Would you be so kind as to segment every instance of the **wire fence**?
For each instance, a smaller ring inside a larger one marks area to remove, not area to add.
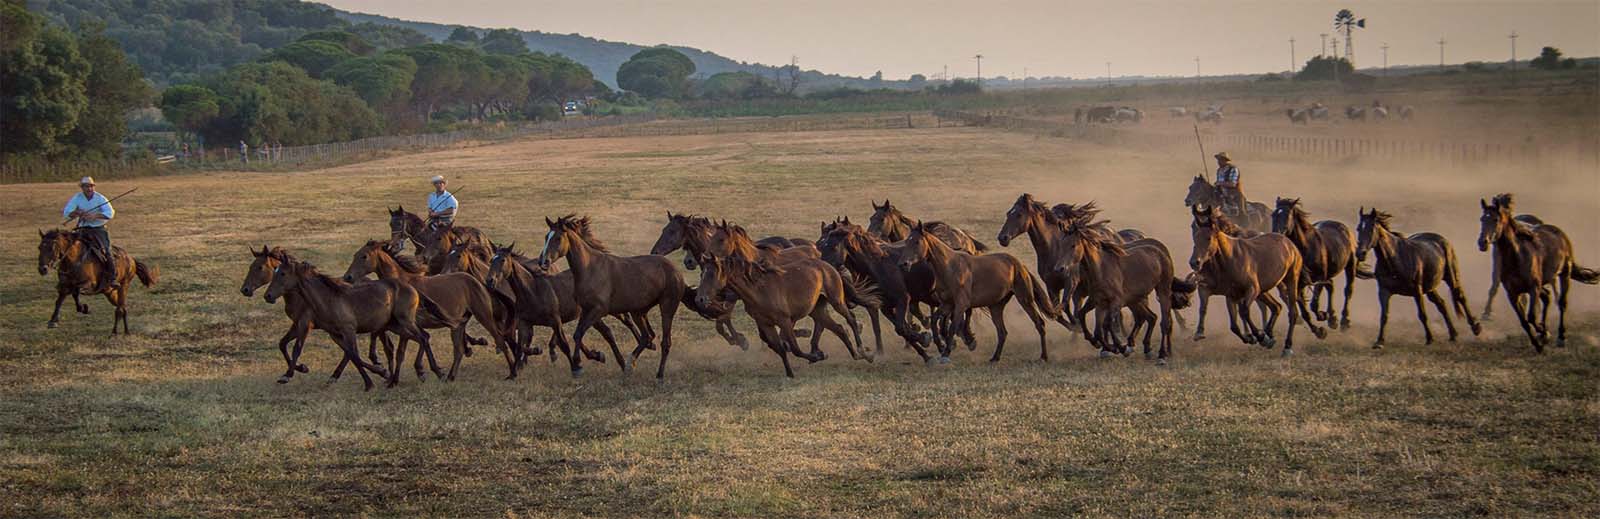
[[[1517,163],[1533,167],[1559,165],[1593,169],[1600,166],[1600,138],[1561,144],[1550,144],[1532,141],[1514,143],[1446,141],[1415,139],[1390,139],[1355,137],[1221,134],[1210,131],[1201,135],[1208,149],[1224,149],[1261,155],[1277,155],[1307,160],[1342,161],[1354,158],[1425,162],[1452,165]],[[1137,132],[1106,125],[1075,124],[1068,122],[1024,118],[998,113],[939,111],[934,113],[940,125],[949,124],[989,127],[1022,133],[1084,140],[1114,145],[1150,147],[1165,146],[1187,147],[1195,145],[1194,136]]]
[[[624,137],[647,136],[702,135],[730,133],[795,132],[849,130],[903,129],[934,126],[936,121],[925,112],[888,115],[844,115],[673,119],[663,119],[647,124],[601,128],[567,134],[562,138]]]

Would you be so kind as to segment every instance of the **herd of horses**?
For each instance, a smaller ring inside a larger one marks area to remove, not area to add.
[[[1278,198],[1275,207],[1250,202],[1234,215],[1219,211],[1217,188],[1196,176],[1184,201],[1191,209],[1190,273],[1179,277],[1168,246],[1137,229],[1112,229],[1094,203],[1051,205],[1022,193],[1008,209],[995,241],[1003,248],[1025,235],[1036,253],[1033,270],[1012,254],[996,251],[955,225],[909,217],[888,201],[876,203],[866,227],[844,216],[822,224],[817,239],[775,236],[755,240],[743,226],[700,216],[669,213],[650,255],[616,255],[596,236],[587,217],[548,218],[537,253],[525,255],[515,243],[492,243],[483,232],[468,226],[431,226],[403,208],[390,210],[390,238],[361,244],[343,275],[327,274],[281,247],[255,248],[240,293],[249,298],[262,289],[269,304],[281,299],[291,325],[278,342],[286,368],[280,384],[309,369],[297,360],[312,330],[326,331],[343,353],[332,379],[353,364],[370,390],[373,375],[397,385],[409,343],[418,343],[413,370],[451,380],[474,346],[494,345],[514,379],[531,356],[564,354],[575,377],[586,360],[606,363],[606,354],[585,344],[590,328],[598,332],[621,370],[630,371],[644,351],[659,350],[658,378],[663,377],[680,306],[708,320],[729,344],[748,350],[749,339],[734,327],[733,312],[741,305],[764,343],[793,377],[790,355],[815,363],[828,357],[819,347],[823,330],[841,340],[852,359],[870,362],[884,354],[880,318],[927,363],[947,363],[958,339],[973,351],[977,346],[970,324],[975,309],[988,313],[997,335],[991,361],[1000,360],[1007,339],[1006,308],[1014,302],[1026,314],[1039,338],[1041,360],[1049,360],[1046,326],[1050,320],[1082,336],[1104,356],[1127,355],[1141,342],[1145,357],[1164,364],[1172,355],[1173,320],[1198,299],[1194,339],[1204,339],[1205,316],[1212,296],[1224,297],[1231,332],[1244,343],[1274,348],[1276,322],[1287,311],[1282,355],[1290,355],[1300,321],[1319,339],[1328,328],[1349,329],[1349,306],[1357,279],[1375,279],[1381,312],[1375,348],[1384,346],[1391,295],[1414,298],[1427,343],[1434,342],[1424,301],[1437,307],[1452,341],[1459,335],[1452,315],[1463,318],[1475,335],[1481,331],[1462,290],[1456,253],[1444,236],[1426,232],[1406,235],[1394,230],[1389,213],[1362,207],[1355,230],[1336,220],[1311,221],[1300,199]],[[1531,344],[1541,353],[1550,339],[1547,325],[1552,296],[1559,310],[1555,344],[1563,347],[1569,281],[1597,284],[1600,272],[1577,265],[1568,235],[1534,216],[1515,214],[1512,196],[1504,193],[1482,203],[1478,248],[1494,255],[1491,299],[1502,288]],[[58,322],[61,302],[70,294],[79,312],[89,313],[77,296],[94,290],[98,266],[72,231],[40,232],[39,271],[58,271],[58,296],[50,327]],[[134,278],[153,285],[158,271],[117,250],[118,287],[105,295],[118,308],[114,323],[126,331],[127,288]],[[431,349],[429,330],[448,330],[453,345],[449,370],[441,369]],[[875,347],[865,345],[854,307],[866,309]],[[684,267],[700,276],[694,286],[666,255],[682,249]],[[624,356],[609,320],[634,338],[634,348]],[[1334,312],[1334,282],[1344,275],[1343,308]],[[553,330],[542,348],[533,341],[536,326]],[[469,336],[471,322],[479,323],[487,338]],[[357,346],[362,334],[369,340],[365,358]],[[1159,326],[1159,346],[1152,355],[1152,339]],[[809,317],[811,329],[796,329]]]

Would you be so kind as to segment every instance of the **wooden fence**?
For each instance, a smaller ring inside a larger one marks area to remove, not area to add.
[[[1314,136],[1219,134],[1215,129],[1206,129],[1202,135],[1208,150],[1228,150],[1235,153],[1284,156],[1307,160],[1340,161],[1355,158],[1426,162],[1451,165],[1516,163],[1534,167],[1555,165],[1594,169],[1600,166],[1600,141],[1593,139],[1569,145],[1550,145],[1532,142],[1512,144],[1500,143]],[[1154,134],[1127,130],[1112,125],[1086,124],[1024,118],[996,113],[939,111],[934,114],[943,125],[948,123],[999,128],[1004,130],[1056,137],[1079,139],[1113,145],[1155,147],[1160,146],[1187,147],[1195,145],[1193,135]]]
[[[619,137],[690,135],[705,135],[729,133],[792,132],[882,129],[903,129],[934,125],[934,121],[925,113],[887,115],[844,115],[676,119],[663,119],[647,124],[601,128],[562,135],[562,138]]]

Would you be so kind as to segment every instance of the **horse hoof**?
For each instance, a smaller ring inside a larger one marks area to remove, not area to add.
[[[1110,358],[1116,356],[1112,351],[1102,349],[1099,353],[1099,358]]]
[[[1482,322],[1491,322],[1493,319],[1491,313],[1485,312],[1478,318]]]
[[[1285,357],[1285,358],[1289,357],[1293,355],[1293,350],[1288,348],[1286,348],[1282,350],[1281,357]]]
[[[924,360],[926,366],[932,366],[940,364],[938,357],[929,357]]]
[[[308,367],[303,364],[297,364],[295,367],[295,371],[302,373],[308,373],[309,371]]]
[[[1317,327],[1312,329],[1313,334],[1319,339],[1325,339],[1327,336],[1327,332],[1326,328]]]
[[[276,381],[279,384],[287,384],[291,379],[290,375],[285,374],[279,377]]]
[[[536,347],[530,347],[525,349],[525,355],[530,356],[537,356],[543,354],[542,348]]]
[[[1168,360],[1165,358],[1158,358],[1155,363],[1158,366],[1165,366],[1168,364]]]
[[[575,379],[580,378],[583,372],[583,367],[578,367],[571,370],[571,376]]]
[[[1375,350],[1380,350],[1384,348],[1384,343],[1380,342],[1377,342],[1373,344],[1371,348]]]
[[[336,383],[340,380],[339,379],[338,377],[331,377],[324,381],[325,386],[326,385],[331,385]]]
[[[1153,359],[1153,355],[1149,352],[1145,352],[1144,355],[1145,360],[1151,360]]]
[[[51,321],[47,322],[47,328],[52,329],[54,329],[58,327],[58,322],[56,321]]]
[[[741,335],[736,337],[735,338],[735,345],[739,347],[741,351],[748,351],[750,346],[748,341],[746,337]]]
[[[1474,323],[1470,326],[1474,336],[1480,336],[1482,332],[1482,327],[1480,323]],[[1483,321],[1487,321],[1486,317]]]
[[[1195,341],[1196,342],[1204,340],[1207,337],[1203,334],[1197,333],[1191,337],[1191,341]]]
[[[951,363],[951,359],[947,356],[942,356],[940,357],[939,358],[939,364],[949,364]]]
[[[1275,347],[1276,343],[1275,339],[1269,336],[1264,336],[1258,339],[1259,344],[1265,348],[1270,348]]]
[[[1559,348],[1566,348],[1566,339],[1563,337],[1556,339],[1555,346]]]
[[[1342,319],[1340,322],[1339,329],[1342,331],[1347,331],[1350,327],[1350,321],[1347,319]]]

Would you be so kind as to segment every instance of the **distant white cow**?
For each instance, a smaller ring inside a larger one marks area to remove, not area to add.
[[[1188,110],[1184,107],[1170,107],[1169,110],[1169,116],[1172,118],[1180,118],[1188,116]]]

